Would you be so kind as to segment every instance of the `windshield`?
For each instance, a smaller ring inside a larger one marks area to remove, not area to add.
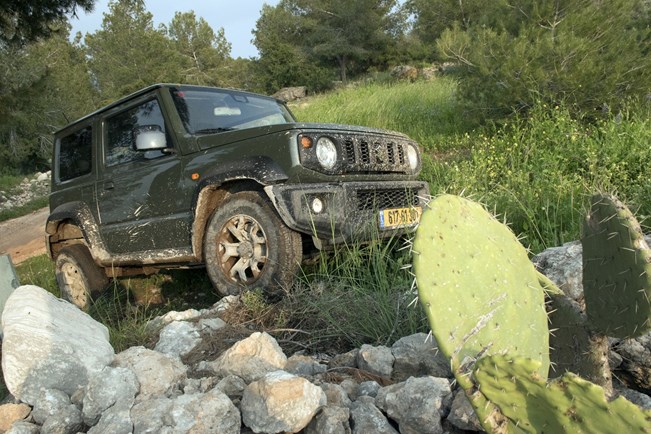
[[[270,98],[234,91],[219,89],[204,89],[172,88],[171,92],[177,109],[187,131],[192,134],[206,134],[293,122],[293,118],[285,106]]]

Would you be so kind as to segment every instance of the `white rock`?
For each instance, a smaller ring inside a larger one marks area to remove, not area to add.
[[[247,383],[251,382],[263,377],[266,373],[284,369],[287,362],[287,358],[277,343],[275,339],[265,332],[256,332],[247,338],[240,341],[224,352],[218,359],[213,362],[202,365],[219,376],[235,375],[241,378]]]
[[[190,309],[181,312],[171,311],[161,316],[155,318],[149,321],[145,327],[149,330],[156,330],[169,324],[175,321],[185,321],[197,319],[201,316],[201,312],[195,309]]]
[[[115,368],[107,367],[90,379],[83,401],[82,415],[85,423],[89,426],[95,425],[106,411],[117,404],[120,404],[128,409],[134,404],[135,397],[139,390],[139,384],[134,372],[126,368]]]
[[[131,414],[134,425],[134,434],[143,433],[215,433],[234,434],[240,432],[241,420],[239,412],[227,396],[218,390],[213,390],[205,394],[182,395],[175,398],[159,398],[141,402],[132,407]]]
[[[17,288],[8,299],[2,317],[4,336],[2,344],[2,368],[7,387],[11,394],[22,401],[31,405],[35,404],[42,389],[58,389],[70,396],[78,389],[85,387],[90,377],[111,363],[114,357],[114,351],[109,342],[109,336],[107,328],[73,305],[56,297],[39,287],[29,285]]]
[[[79,409],[71,403],[69,396],[60,390],[50,389],[42,390],[32,412],[33,420],[37,423],[42,425],[41,433],[74,433],[79,431],[82,427],[82,417]]]
[[[283,371],[276,371],[266,375],[261,379],[250,384],[244,391],[241,403],[242,418],[245,425],[257,433],[297,432],[306,427],[319,409],[326,405],[326,396],[322,389],[306,380]]]
[[[39,182],[49,181],[50,177],[48,173],[41,173],[36,177],[36,181]]]
[[[154,349],[156,351],[173,356],[182,357],[188,354],[201,343],[201,336],[196,325],[185,321],[173,321],[164,327],[160,333],[159,340]]]
[[[407,381],[382,388],[376,398],[376,405],[387,413],[390,418],[398,422],[401,432],[426,433],[439,434],[443,433],[441,422],[441,409],[445,400],[452,394],[449,381],[443,378],[427,377],[415,378],[411,376]]]
[[[199,329],[202,330],[206,330],[206,329],[214,331],[218,330],[226,326],[228,324],[220,318],[217,317],[213,318],[206,318],[199,320]]]
[[[115,356],[114,367],[130,368],[135,374],[140,386],[140,393],[136,396],[136,401],[141,401],[152,397],[170,395],[174,390],[179,389],[181,384],[185,379],[187,375],[187,368],[178,357],[168,355],[141,347],[131,347]]]

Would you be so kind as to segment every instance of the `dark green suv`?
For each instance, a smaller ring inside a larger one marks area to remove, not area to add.
[[[205,267],[216,289],[223,294],[234,294],[255,287],[274,292],[288,287],[304,255],[343,242],[368,240],[373,235],[388,236],[412,229],[418,222],[428,191],[426,183],[415,180],[421,166],[419,146],[403,134],[388,131],[343,125],[297,123],[284,103],[273,98],[240,91],[184,85],[158,84],[137,92],[72,123],[55,134],[50,214],[46,226],[47,249],[56,264],[57,280],[64,297],[83,308],[107,285],[110,278],[155,272],[163,268]]]

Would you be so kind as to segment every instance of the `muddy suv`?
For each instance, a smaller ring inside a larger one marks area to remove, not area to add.
[[[421,166],[419,146],[403,134],[388,131],[343,125],[297,123],[284,103],[273,98],[240,91],[182,85],[158,84],[134,93],[75,122],[55,133],[50,214],[46,224],[47,251],[56,264],[57,280],[64,297],[83,308],[115,277],[153,273],[164,268],[205,267],[215,288],[222,294],[235,294],[252,287],[274,292],[289,287],[303,255],[344,242],[368,240],[372,236],[388,236],[411,229],[418,223],[423,202],[428,192],[426,183],[415,180]]]

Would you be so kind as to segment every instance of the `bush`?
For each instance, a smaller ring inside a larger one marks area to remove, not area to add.
[[[627,97],[641,97],[647,94],[651,80],[651,59],[648,55],[649,27],[640,19],[642,1],[618,0],[603,2],[591,0],[573,0],[561,3],[553,2],[515,2],[520,4],[509,8],[500,25],[485,27],[477,25],[462,29],[458,24],[443,33],[437,45],[441,55],[462,65],[461,93],[470,106],[481,109],[487,118],[498,118],[510,113],[528,111],[537,101],[543,101],[550,105],[565,103],[568,108],[585,115],[596,116],[601,108],[619,109]]]

